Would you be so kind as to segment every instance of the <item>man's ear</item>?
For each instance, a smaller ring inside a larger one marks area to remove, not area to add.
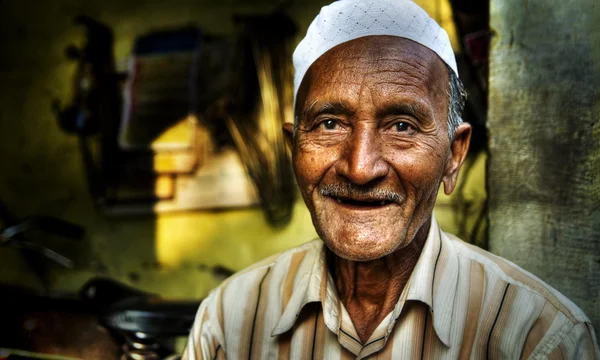
[[[456,185],[459,171],[465,159],[468,152],[472,130],[471,125],[467,123],[462,123],[457,128],[453,137],[450,147],[451,152],[448,161],[442,180],[444,187],[444,192],[446,195],[450,195],[454,189]]]
[[[292,150],[293,140],[293,134],[294,124],[290,123],[284,123],[282,127],[285,139],[288,146],[290,150]]]

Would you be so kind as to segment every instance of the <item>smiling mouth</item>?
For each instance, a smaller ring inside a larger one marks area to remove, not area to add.
[[[359,209],[368,209],[379,208],[388,205],[392,204],[392,201],[387,200],[375,199],[360,200],[348,198],[332,197],[337,203],[349,207]]]

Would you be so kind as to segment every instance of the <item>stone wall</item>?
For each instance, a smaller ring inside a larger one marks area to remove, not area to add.
[[[490,140],[488,176],[490,250],[517,263],[557,288],[581,307],[591,318],[596,328],[600,327],[600,29],[600,4],[595,0],[548,1],[544,0],[491,0],[491,27],[494,34],[491,52],[488,127]]]

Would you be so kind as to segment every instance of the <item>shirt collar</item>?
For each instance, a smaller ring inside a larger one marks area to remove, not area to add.
[[[405,301],[419,301],[427,305],[432,313],[434,329],[439,338],[445,345],[449,346],[452,313],[458,278],[458,260],[456,251],[447,237],[440,229],[433,214],[427,239],[422,252],[404,291],[390,316],[386,318],[389,322],[386,333],[386,338],[392,330],[402,310]],[[333,280],[326,267],[326,249],[321,240],[320,246],[314,249],[319,253],[307,258],[309,262],[295,275],[299,278],[288,303],[272,332],[272,337],[284,333],[291,329],[302,309],[307,304],[313,302],[321,302],[323,307],[324,320],[327,327],[334,333],[339,334],[341,313],[344,309],[338,296]]]
[[[406,300],[419,301],[428,305],[432,314],[434,328],[440,340],[448,347],[449,344],[452,314],[458,281],[459,262],[457,253],[453,245],[446,235],[441,230],[433,214],[428,237],[408,284],[408,292]],[[392,314],[392,327],[401,312],[402,305],[399,301]]]

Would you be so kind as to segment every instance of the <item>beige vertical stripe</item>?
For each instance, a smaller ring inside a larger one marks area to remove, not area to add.
[[[292,255],[290,261],[290,265],[288,270],[287,275],[284,281],[283,289],[282,302],[282,311],[284,311],[290,298],[292,294],[293,290],[294,281],[301,263],[304,258],[306,254],[306,250],[301,252],[297,252]]]
[[[285,333],[280,335],[278,339],[278,359],[282,360],[283,359],[289,359],[290,357],[290,351],[291,343],[292,331],[289,331]]]
[[[440,344],[436,343],[437,336],[434,329],[433,324],[433,315],[429,309],[429,308],[424,306],[426,313],[426,319],[424,339],[423,339],[421,359],[428,359],[435,360],[433,356],[432,356],[435,352],[435,346]]]
[[[219,326],[222,330],[224,335],[225,331],[225,324],[223,314],[223,303],[222,301],[223,291],[219,291],[217,295],[216,307],[217,309],[217,317],[219,324]]]
[[[506,290],[497,313],[496,319],[491,332],[488,346],[489,360],[503,360],[495,357],[502,354],[501,347],[501,343],[504,333],[510,331],[510,324],[507,324],[507,319],[511,311],[512,306],[517,294],[517,287],[509,285]]]
[[[520,359],[527,359],[539,343],[550,327],[556,316],[558,311],[550,302],[546,302],[538,318],[530,330],[527,336],[524,346],[523,352]]]
[[[268,289],[270,285],[273,271],[269,271],[262,280],[260,287],[258,302],[255,314],[256,318],[254,322],[253,329],[252,343],[250,344],[252,351],[249,358],[254,359],[261,359],[262,355],[262,346],[267,339],[263,339],[265,333],[264,329],[265,325],[265,315],[264,315],[269,307]]]
[[[255,316],[259,322],[263,319],[258,319],[256,315],[256,312],[259,299],[259,295],[261,291],[261,282],[271,268],[269,267],[261,269],[260,273],[256,274],[253,280],[253,285],[249,287],[249,292],[245,298],[236,299],[241,302],[244,301],[245,303],[242,322],[241,322],[239,330],[240,338],[238,349],[237,359],[249,359],[249,351],[252,345],[253,328]]]
[[[417,302],[406,303],[405,307],[408,310],[406,318],[402,321],[409,321],[413,330],[408,332],[416,335],[412,339],[410,359],[419,359],[422,357],[422,353],[424,341],[424,336],[427,323],[429,316],[428,305]]]
[[[357,357],[347,349],[343,347],[341,349],[341,353],[340,360],[353,360]]]
[[[481,264],[475,261],[471,260],[469,288],[468,291],[469,295],[467,307],[465,326],[460,350],[459,359],[470,359],[473,345],[476,336],[483,298],[484,274],[484,270]]]
[[[391,360],[392,358],[392,352],[394,345],[394,343],[393,343],[395,331],[392,331],[389,336],[386,342],[386,343],[382,349],[377,355],[376,359],[379,360]]]
[[[320,288],[319,293],[319,298],[321,301],[324,309],[324,305],[327,298],[327,285],[328,275],[327,266],[324,266],[323,269],[321,276]]]
[[[222,348],[222,346],[221,346],[216,338],[212,338],[211,341],[211,354],[214,354],[215,359],[216,358],[218,354],[219,350],[223,349]]]
[[[202,323],[206,323],[206,322],[208,318],[208,312],[209,311],[205,310],[202,315],[201,320],[202,318]]]
[[[300,350],[301,356],[297,357],[300,359],[310,359],[312,358],[314,342],[315,340],[317,320],[318,317],[322,317],[321,313],[318,309],[321,307],[320,303],[311,303],[306,305],[302,311],[304,319],[302,322],[303,335],[302,338],[303,340],[302,349]]]
[[[316,332],[313,355],[312,359],[324,359],[324,349],[326,341],[327,331],[329,331],[324,322],[324,316],[322,312],[322,306],[320,312],[319,310],[317,317]]]
[[[224,350],[222,346],[221,346],[217,349],[217,353],[215,357],[216,360],[226,360],[226,355]]]
[[[293,292],[294,281],[301,263],[307,252],[305,251],[294,253],[291,257],[289,266],[286,277],[283,284],[282,303],[282,311],[284,311]],[[292,331],[289,331],[279,336],[278,355],[278,359],[289,359],[290,356],[291,340]]]

